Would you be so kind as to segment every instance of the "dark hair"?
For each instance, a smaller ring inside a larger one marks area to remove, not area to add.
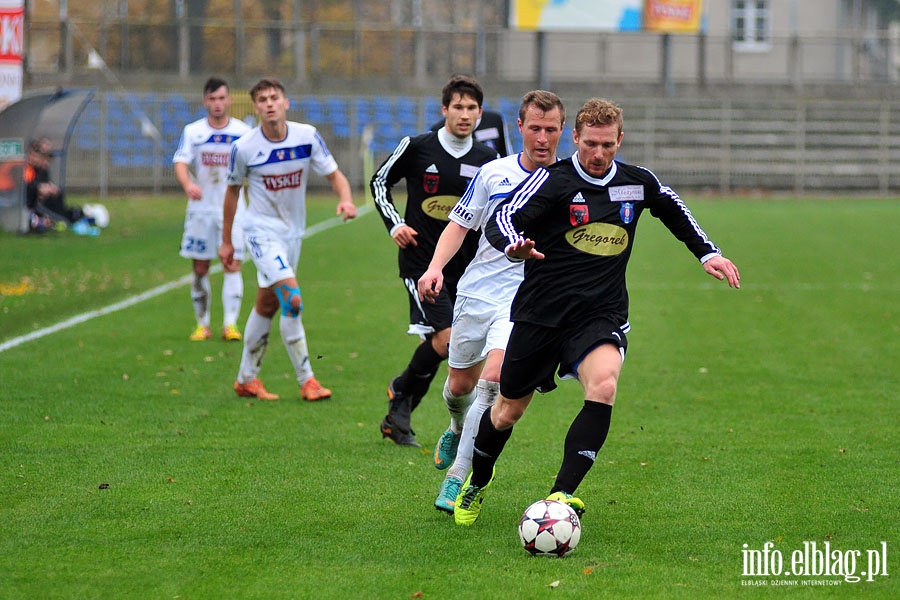
[[[465,75],[457,74],[449,79],[442,89],[442,106],[445,107],[449,106],[455,94],[459,94],[460,98],[467,95],[475,99],[479,107],[482,107],[484,96],[483,91],[479,83],[473,78]]]
[[[524,95],[521,102],[518,115],[520,120],[524,123],[527,110],[529,106],[533,106],[538,109],[546,113],[555,108],[559,108],[561,123],[565,123],[566,114],[562,100],[555,93],[543,90],[533,90]]]
[[[206,95],[216,91],[220,88],[224,86],[227,91],[228,87],[227,82],[223,79],[216,77],[211,77],[205,82],[203,90],[203,94]]]
[[[284,85],[276,78],[262,78],[250,89],[249,93],[252,100],[256,101],[256,95],[262,90],[272,88],[278,89],[283,95],[286,95],[286,91]]]

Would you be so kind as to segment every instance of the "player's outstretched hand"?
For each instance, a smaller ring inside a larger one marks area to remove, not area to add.
[[[720,280],[727,280],[730,288],[740,289],[740,275],[737,267],[728,259],[723,256],[715,256],[703,263],[703,268],[707,273]]]
[[[534,249],[536,244],[533,240],[525,238],[520,238],[516,242],[508,245],[504,251],[508,258],[520,260],[533,259],[543,259],[546,255]]]
[[[443,275],[441,269],[429,268],[418,281],[418,291],[420,300],[425,300],[429,302],[434,303],[442,288],[443,282]]]

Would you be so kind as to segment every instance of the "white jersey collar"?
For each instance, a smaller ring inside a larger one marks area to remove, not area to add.
[[[454,136],[447,131],[445,126],[438,130],[438,138],[441,145],[450,155],[457,159],[465,155],[471,150],[473,143],[471,135],[461,139]]]
[[[606,175],[602,178],[597,178],[593,177],[586,172],[580,164],[577,152],[571,156],[571,159],[577,172],[581,177],[583,179],[589,183],[601,186],[607,186],[616,174],[617,172],[617,164],[615,160],[613,160],[612,164]]]

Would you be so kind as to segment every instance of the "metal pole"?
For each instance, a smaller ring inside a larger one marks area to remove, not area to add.
[[[295,77],[298,83],[305,83],[308,77],[307,66],[306,34],[304,25],[301,18],[302,0],[294,0],[293,14],[295,62]]]
[[[71,27],[69,22],[68,9],[68,0],[59,0],[59,14],[62,40],[61,68],[67,81],[71,80],[73,74],[74,60],[74,54]]]
[[[798,5],[797,0],[791,0],[789,19],[789,33],[790,37],[789,56],[789,71],[792,83],[795,90],[799,90],[801,86],[801,59],[800,50]]]
[[[417,81],[424,82],[426,75],[426,63],[423,28],[422,11],[421,0],[413,0],[412,9],[412,23],[415,33],[415,74]]]
[[[189,51],[189,32],[188,21],[186,13],[185,0],[175,0],[176,21],[178,29],[178,51],[179,75],[182,80],[188,80],[190,68]]]
[[[672,42],[670,33],[667,32],[662,34],[662,55],[661,59],[662,65],[662,79],[666,97],[672,97],[674,94],[674,88],[672,78],[672,56],[671,48]]]
[[[548,78],[547,60],[548,44],[545,31],[537,31],[537,76],[539,89],[550,89]]]
[[[244,24],[242,12],[242,5],[241,0],[233,0],[233,10],[235,17],[235,42],[234,46],[235,52],[235,61],[234,68],[236,77],[238,81],[242,81],[244,77],[245,65],[244,57],[245,53],[244,44]]]
[[[99,172],[100,188],[99,192],[102,199],[108,197],[109,181],[109,163],[110,157],[108,149],[108,103],[109,93],[104,93],[99,97],[100,105],[100,113],[99,130],[100,148]]]
[[[478,2],[478,10],[476,40],[476,49],[475,74],[478,79],[482,78],[486,71],[486,39],[484,17],[484,3]]]
[[[120,52],[119,71],[125,71],[130,67],[129,48],[130,43],[128,25],[128,5],[127,0],[120,0],[118,5],[119,11],[121,45]]]
[[[705,31],[698,31],[698,57],[697,61],[698,65],[698,83],[701,89],[705,89],[707,84],[706,75],[706,55],[707,37]]]

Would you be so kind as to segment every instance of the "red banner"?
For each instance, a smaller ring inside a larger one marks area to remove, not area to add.
[[[0,62],[22,64],[24,46],[24,7],[17,8],[10,8],[0,7]]]
[[[703,8],[703,0],[645,0],[643,14],[643,28],[648,31],[654,31],[668,33],[696,33],[700,30]]]

